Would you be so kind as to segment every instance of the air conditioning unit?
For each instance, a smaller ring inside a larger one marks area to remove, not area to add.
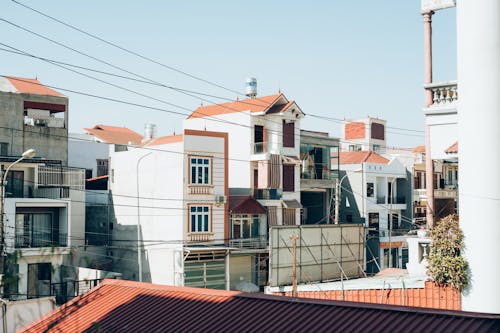
[[[215,198],[215,204],[217,205],[221,205],[226,203],[226,196],[222,195],[216,195]]]

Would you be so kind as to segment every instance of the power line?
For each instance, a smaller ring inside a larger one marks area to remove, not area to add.
[[[121,46],[114,43],[106,40],[94,34],[92,34],[82,29],[58,19],[54,17],[35,9],[15,0],[12,0],[13,2],[26,8],[43,16],[61,24],[65,26],[109,45],[119,49],[130,54],[168,69],[184,75],[197,80],[211,85],[239,95],[245,95],[241,93],[232,89],[227,88],[217,83],[207,80],[195,75],[186,72],[176,68],[162,63],[158,61]]]

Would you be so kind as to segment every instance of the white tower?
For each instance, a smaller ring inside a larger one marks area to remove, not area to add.
[[[465,236],[465,256],[470,264],[471,280],[470,290],[463,293],[462,306],[463,311],[474,311],[492,313],[500,313],[500,261],[498,257],[500,253],[500,173],[497,168],[500,163],[500,155],[493,151],[500,141],[500,0],[479,0],[471,1],[457,1],[457,50],[458,82],[460,93],[458,112],[459,122],[459,176],[460,224]]]

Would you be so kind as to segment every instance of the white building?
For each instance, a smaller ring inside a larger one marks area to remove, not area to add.
[[[184,128],[229,132],[229,167],[231,171],[229,178],[230,194],[251,196],[267,208],[268,225],[279,224],[300,224],[300,152],[300,120],[305,115],[294,101],[290,101],[280,92],[280,94],[222,104],[198,107],[184,122]]]
[[[85,232],[85,207],[84,170],[61,166],[60,162],[36,159],[27,159],[13,166],[7,176],[4,225],[6,250],[8,254],[4,282],[8,285],[6,289],[11,298],[18,299],[29,297],[41,297],[55,294],[54,284],[76,277],[71,268],[78,264],[80,258],[76,251],[84,246]],[[0,162],[2,169],[8,167],[15,159],[3,158]]]
[[[359,151],[355,152],[340,152],[340,176],[341,182],[340,223],[364,223],[369,229],[367,243],[367,272],[375,272],[388,267],[403,267],[406,254],[402,252],[405,247],[403,236],[407,234],[411,228],[411,186],[406,168],[397,158],[389,160],[376,153],[369,151]],[[388,260],[392,256],[392,263]],[[388,222],[392,220],[392,225]]]
[[[194,286],[225,289],[228,279],[227,260],[228,248],[224,245],[229,237],[228,206],[228,191],[227,187],[228,171],[228,134],[219,132],[185,130],[183,134],[151,139],[141,147],[112,153],[110,169],[110,186],[116,222],[113,226],[113,248],[112,255],[115,261],[115,270],[123,272],[125,278],[162,284]]]
[[[346,121],[343,123],[343,136],[344,140],[341,144],[341,151],[372,151],[378,153],[384,153],[386,149],[386,138],[385,133],[386,125],[386,121],[381,119],[370,117]]]

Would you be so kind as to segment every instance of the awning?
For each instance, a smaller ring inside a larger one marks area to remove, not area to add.
[[[294,156],[286,156],[282,155],[281,158],[282,158],[282,162],[286,164],[301,164],[301,162],[299,158]]]
[[[266,210],[260,203],[248,196],[229,196],[229,210],[231,214],[265,214]]]
[[[296,200],[283,200],[283,207],[285,208],[296,209],[303,208],[303,206]]]

